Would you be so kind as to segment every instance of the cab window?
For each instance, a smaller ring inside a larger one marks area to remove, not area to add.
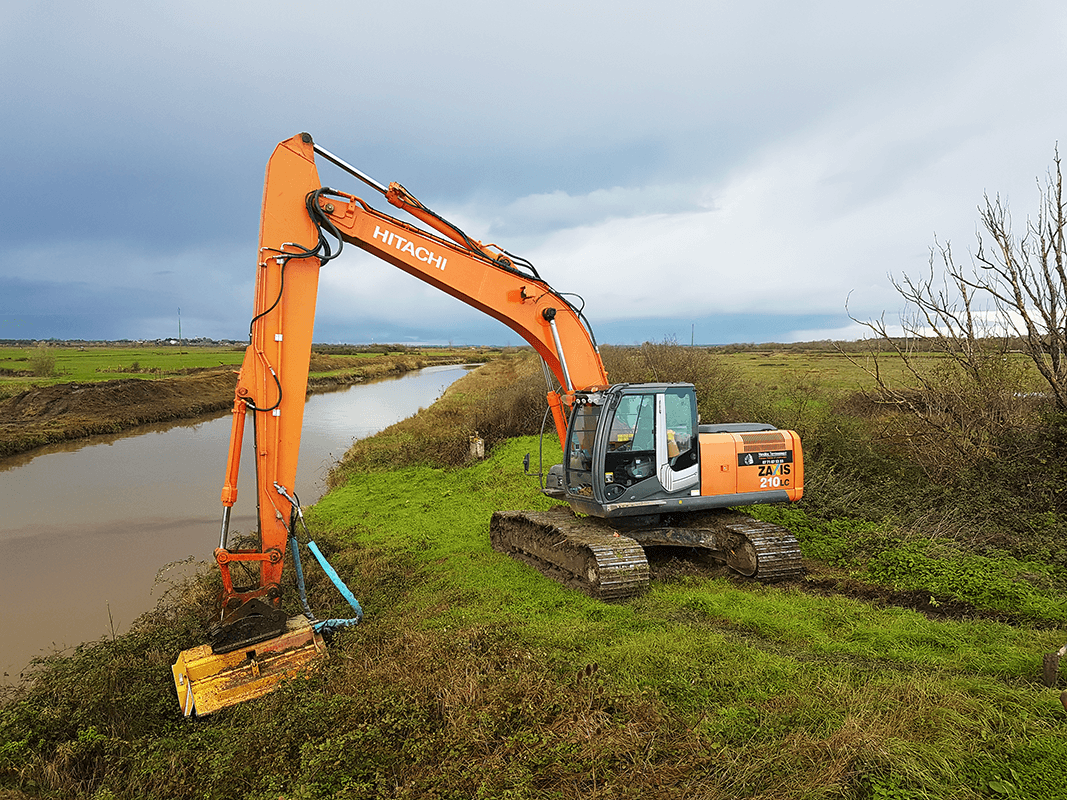
[[[591,492],[592,480],[592,458],[596,430],[602,407],[586,402],[573,410],[574,416],[566,454],[567,484],[570,492],[583,494]]]
[[[667,435],[667,450],[668,462],[675,471],[691,467],[696,461],[696,447],[697,443],[695,433],[697,422],[697,416],[692,391],[669,391],[665,393],[664,401]]]
[[[608,447],[604,466],[606,483],[619,487],[628,487],[654,477],[655,471],[656,414],[656,396],[652,394],[638,395],[625,395],[619,398],[608,434]]]
[[[644,451],[653,450],[655,446],[655,395],[626,395],[621,398],[615,412],[609,436],[609,451]]]

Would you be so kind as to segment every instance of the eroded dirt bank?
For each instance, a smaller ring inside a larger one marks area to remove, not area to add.
[[[34,388],[0,401],[0,456],[14,455],[51,443],[99,434],[119,432],[143,424],[195,417],[204,414],[228,409],[232,406],[237,374],[230,367],[153,380],[129,378],[93,383],[67,383]],[[423,359],[407,357],[373,362],[358,369],[336,374],[313,376],[309,379],[309,392],[324,391],[388,375],[393,375],[433,365],[459,363],[456,359]]]

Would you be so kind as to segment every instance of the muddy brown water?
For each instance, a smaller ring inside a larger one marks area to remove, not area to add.
[[[185,559],[208,560],[219,541],[221,510],[220,495],[232,416],[225,412],[193,420],[145,426],[120,434],[94,437],[44,448],[0,460],[0,634],[0,683],[14,682],[33,657],[127,630],[131,622],[152,606],[180,564],[156,579],[162,567]],[[321,498],[329,469],[356,439],[364,438],[428,406],[469,367],[441,366],[310,397],[306,406],[297,483],[301,503],[307,505]],[[233,511],[231,531],[255,530],[255,492],[249,430],[246,434],[238,501]]]

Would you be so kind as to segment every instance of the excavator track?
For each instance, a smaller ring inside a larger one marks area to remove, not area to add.
[[[794,579],[803,574],[800,547],[794,535],[783,527],[749,518],[726,524],[730,531],[743,537],[745,542],[726,558],[727,565],[745,577],[754,577],[763,582],[776,582]]]
[[[767,583],[795,579],[804,573],[799,545],[794,535],[783,527],[756,519],[728,509],[714,510],[666,515],[661,525],[630,531],[629,535],[643,545],[685,546],[698,548],[705,551],[737,573]]]
[[[637,595],[647,588],[650,573],[643,546],[678,546],[699,548],[726,564],[732,571],[767,583],[795,579],[803,573],[800,548],[794,535],[782,527],[729,511],[717,511],[670,515],[665,525],[619,531],[604,520],[595,518],[578,518],[566,507],[544,512],[526,511],[494,512],[490,526],[490,537],[493,548],[532,565],[548,577],[599,599],[618,601]]]
[[[643,549],[635,540],[620,534],[598,520],[585,520],[575,517],[567,508],[554,511],[505,511],[493,513],[490,525],[490,538],[493,548],[529,564],[557,582],[603,600],[620,601],[641,593],[648,587],[649,569]]]

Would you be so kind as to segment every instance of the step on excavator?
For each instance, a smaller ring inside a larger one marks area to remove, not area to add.
[[[224,487],[221,541],[214,554],[223,582],[221,615],[209,632],[209,643],[182,652],[172,670],[183,713],[203,715],[270,691],[282,680],[314,666],[325,651],[322,634],[359,621],[360,606],[311,541],[308,547],[357,612],[352,620],[316,621],[304,598],[297,532],[302,516],[294,485],[308,376],[319,270],[351,244],[497,319],[519,334],[540,356],[547,384],[547,405],[563,450],[563,461],[540,474],[544,494],[567,503],[550,512],[498,511],[489,522],[492,547],[530,564],[550,578],[603,600],[620,601],[640,593],[650,581],[646,546],[699,548],[741,575],[767,582],[792,579],[802,572],[799,544],[788,530],[738,513],[737,506],[798,501],[803,493],[803,456],[798,434],[761,423],[701,424],[692,383],[610,384],[592,330],[576,301],[550,287],[530,262],[495,245],[478,242],[422,204],[399,183],[381,184],[320,146],[306,132],[280,143],[267,163],[250,340],[239,374]],[[253,422],[259,528],[253,545],[230,543],[229,512],[236,501],[241,445],[248,416]],[[318,156],[359,180],[421,224],[402,221],[371,207],[357,196],[322,186],[315,161]],[[281,608],[281,578],[287,542],[304,606],[304,617],[288,618]],[[249,565],[258,576],[251,586],[236,586],[231,566]]]

